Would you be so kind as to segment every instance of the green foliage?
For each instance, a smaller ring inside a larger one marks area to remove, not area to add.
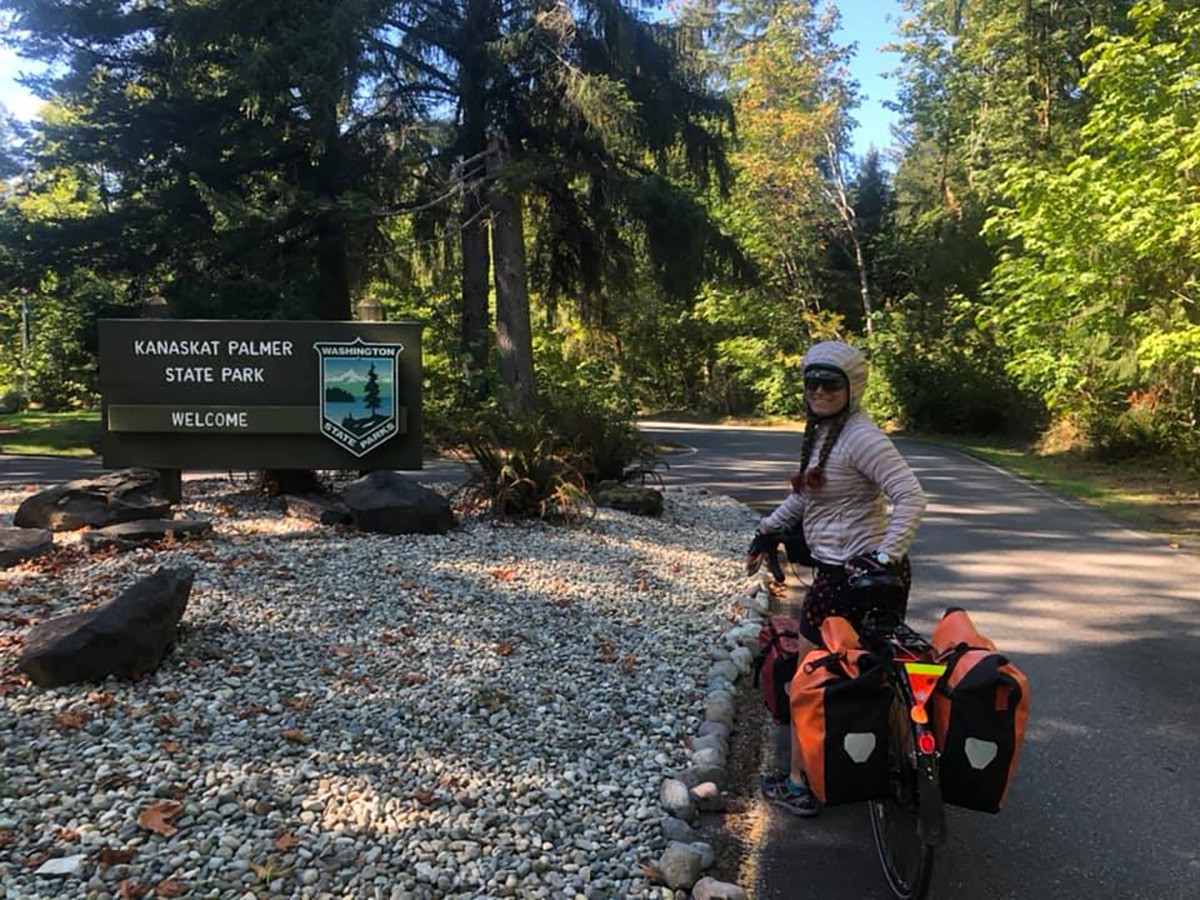
[[[1194,460],[1199,452],[1196,336],[1200,318],[1196,295],[1200,280],[1200,206],[1195,190],[1195,171],[1200,159],[1200,107],[1195,97],[1196,72],[1200,62],[1200,11],[1160,0],[1136,3],[1130,14],[1134,33],[1101,32],[1101,40],[1085,57],[1088,67],[1082,86],[1095,100],[1081,132],[1083,151],[1069,162],[1008,169],[1004,186],[1009,205],[996,210],[987,230],[1005,247],[988,288],[992,306],[986,319],[1012,353],[1009,369],[1026,387],[1041,394],[1054,414],[1075,417],[1096,449],[1113,454],[1163,450]]]
[[[874,335],[867,341],[873,382],[863,403],[880,419],[899,419],[906,427],[946,434],[1007,435],[1032,435],[1043,420],[1039,410],[1027,401],[1004,368],[1004,358],[974,324],[971,306],[961,301],[947,314],[938,309],[922,308],[910,297],[907,303],[895,306],[881,317]]]
[[[500,518],[521,518],[538,517],[548,521],[570,523],[580,518],[590,502],[582,469],[582,461],[572,447],[557,434],[545,416],[522,418],[491,415],[478,418],[465,437],[465,443],[478,468],[471,487],[489,502],[492,514]]]

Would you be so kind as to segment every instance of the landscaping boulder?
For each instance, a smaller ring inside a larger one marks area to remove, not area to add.
[[[285,510],[287,516],[325,525],[351,525],[354,520],[350,510],[340,501],[327,499],[313,495],[296,495],[290,494],[284,496]]]
[[[187,539],[205,537],[212,533],[211,521],[200,519],[143,519],[108,526],[87,532],[84,536],[84,543],[93,551],[113,546],[120,550],[132,549],[145,544],[155,542],[170,536],[176,539]]]
[[[656,489],[624,485],[607,485],[595,490],[594,499],[597,506],[612,508],[642,516],[657,517],[661,516],[663,507],[663,494]]]
[[[53,533],[45,529],[0,527],[0,569],[11,567],[21,561],[50,552],[53,548]]]
[[[339,497],[352,515],[354,523],[360,530],[389,534],[443,534],[455,526],[455,519],[449,502],[439,494],[392,471],[381,470],[373,472],[347,485]]]
[[[33,494],[21,503],[14,517],[14,524],[20,527],[44,528],[54,531],[73,530],[88,526],[101,527],[116,523],[164,517],[170,514],[170,503],[157,492],[158,473],[151,470],[128,469],[104,474],[96,478],[77,480]]]
[[[51,686],[80,682],[98,682],[111,675],[126,678],[140,677],[155,670],[175,641],[178,623],[183,616],[194,578],[193,569],[182,567],[175,569],[162,569],[136,583],[112,601],[94,610],[61,616],[41,622],[28,632],[18,666],[36,685]]]
[[[704,868],[704,858],[702,852],[692,845],[673,841],[668,844],[657,864],[663,881],[666,885],[677,890],[691,888],[700,876]]]

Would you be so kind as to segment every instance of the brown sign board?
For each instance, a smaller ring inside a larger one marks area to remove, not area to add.
[[[421,385],[420,324],[405,322],[106,319],[100,321],[100,373],[103,424],[102,455],[106,467],[194,468],[405,469],[421,469]]]

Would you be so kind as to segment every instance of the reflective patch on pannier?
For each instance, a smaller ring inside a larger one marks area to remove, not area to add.
[[[843,745],[846,752],[855,763],[864,763],[870,758],[877,745],[876,735],[872,733],[850,733],[844,736]]]
[[[998,752],[998,745],[994,742],[981,740],[974,738],[967,738],[964,743],[964,750],[970,765],[977,770],[981,770],[985,768],[996,759]]]

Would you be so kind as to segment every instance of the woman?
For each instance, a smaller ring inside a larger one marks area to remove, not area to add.
[[[803,605],[800,620],[800,657],[821,644],[820,627],[827,616],[842,616],[858,628],[866,611],[857,605],[847,579],[853,573],[890,571],[898,575],[904,589],[897,601],[904,610],[912,572],[906,555],[925,508],[925,497],[917,478],[886,435],[859,409],[868,379],[868,366],[860,351],[842,342],[828,341],[815,344],[804,357],[804,377],[807,418],[800,466],[787,499],[760,523],[759,534],[783,530],[802,522],[803,532],[816,563],[813,581]],[[819,802],[806,784],[798,747],[793,736],[790,773],[764,779],[765,795],[794,814],[811,817],[819,812]]]

